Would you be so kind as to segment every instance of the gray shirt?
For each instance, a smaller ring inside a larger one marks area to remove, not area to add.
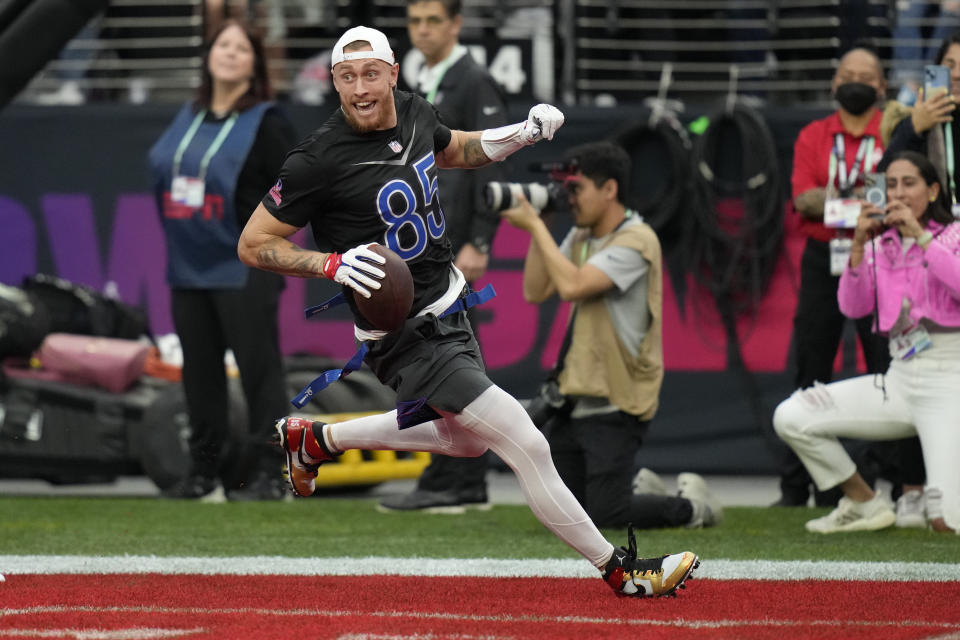
[[[585,256],[571,256],[572,241],[577,230],[574,226],[568,233],[560,245],[561,252],[579,266],[583,260],[604,272],[615,285],[602,294],[613,325],[619,339],[630,353],[636,357],[652,320],[648,305],[648,275],[650,265],[640,252],[634,249],[618,246],[606,247],[594,253],[593,247],[601,246],[609,237],[589,238]],[[583,417],[590,414],[605,413],[616,410],[605,398],[578,398],[572,416]],[[619,229],[642,223],[642,216],[630,215]]]

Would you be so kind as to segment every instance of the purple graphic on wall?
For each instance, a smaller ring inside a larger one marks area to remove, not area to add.
[[[37,268],[36,249],[36,227],[27,209],[22,203],[4,196],[0,196],[0,227],[3,231],[2,249],[0,247],[0,282],[18,286],[25,276],[35,273]]]

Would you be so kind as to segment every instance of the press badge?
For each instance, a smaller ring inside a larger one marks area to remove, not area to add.
[[[915,355],[931,346],[931,342],[929,334],[925,328],[921,325],[918,325],[906,331],[891,337],[891,341],[893,356],[901,360],[907,360]]]
[[[861,201],[851,198],[833,198],[825,201],[824,210],[824,226],[832,228],[856,228],[858,219],[861,211]]]
[[[202,207],[204,202],[205,186],[204,181],[198,178],[186,176],[175,176],[172,181],[171,186],[171,199],[173,202],[194,208]]]
[[[830,240],[829,244],[830,256],[830,269],[831,275],[837,276],[842,274],[849,262],[852,246],[852,239],[848,238],[835,238]]]

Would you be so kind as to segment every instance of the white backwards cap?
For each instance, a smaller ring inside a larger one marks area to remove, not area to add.
[[[332,49],[331,60],[331,68],[341,62],[352,60],[373,58],[381,60],[391,65],[395,63],[394,55],[387,38],[381,31],[363,26],[358,26],[349,29],[343,34]],[[371,46],[373,51],[359,51],[344,53],[344,47],[356,41],[367,41]]]

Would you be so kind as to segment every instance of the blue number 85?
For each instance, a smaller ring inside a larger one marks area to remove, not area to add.
[[[385,245],[405,260],[409,260],[419,255],[427,248],[428,238],[439,239],[445,231],[445,220],[438,203],[434,202],[437,191],[437,177],[430,178],[428,171],[435,166],[433,153],[428,153],[412,165],[416,172],[426,210],[426,216],[419,215],[417,211],[417,200],[413,189],[407,181],[400,179],[391,180],[380,189],[377,196],[377,212],[388,227],[384,235]],[[398,195],[404,201],[399,213],[390,205]],[[411,229],[406,234],[407,242],[405,246],[401,244],[400,233],[403,228]]]

